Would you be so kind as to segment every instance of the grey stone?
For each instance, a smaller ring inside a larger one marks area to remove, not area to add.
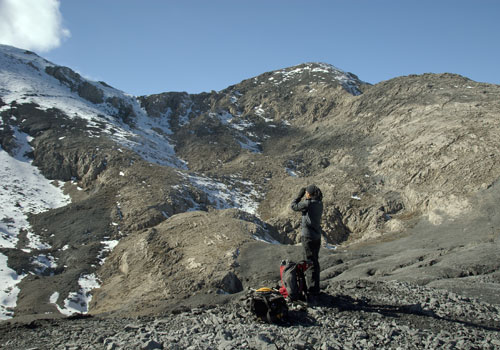
[[[160,343],[154,340],[150,340],[144,343],[143,344],[141,348],[143,350],[150,350],[159,349],[163,349],[163,344]]]
[[[114,350],[119,348],[119,347],[115,342],[111,342],[106,345],[106,350]]]
[[[124,328],[125,331],[129,332],[134,331],[138,331],[141,327],[141,326],[133,324],[127,324]]]
[[[306,350],[310,348],[309,344],[305,341],[301,339],[296,339],[294,342],[293,347],[294,349],[301,350]]]

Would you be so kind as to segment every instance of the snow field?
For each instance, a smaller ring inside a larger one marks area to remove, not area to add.
[[[39,170],[31,164],[31,160],[24,155],[32,150],[29,144],[31,137],[14,129],[14,134],[18,146],[13,157],[0,147],[0,184],[0,201],[2,205],[0,209],[0,248],[16,248],[19,233],[25,232],[29,241],[28,246],[22,250],[29,252],[33,249],[46,249],[50,247],[41,241],[39,237],[32,232],[27,217],[27,213],[39,213],[48,209],[60,207],[70,203],[70,197],[63,194],[62,189],[55,186],[41,174]],[[0,254],[0,279],[2,287],[0,294],[0,319],[10,318],[12,313],[9,309],[15,307],[19,290],[16,286],[26,275],[17,275],[7,264],[7,256]],[[56,264],[53,257],[41,254],[34,258],[32,262],[36,271],[41,271]]]
[[[11,318],[13,315],[13,309],[17,303],[17,299],[20,289],[16,286],[26,275],[18,275],[14,270],[10,269],[7,265],[7,257],[0,253],[0,283],[1,287],[0,292],[0,320],[5,320]]]

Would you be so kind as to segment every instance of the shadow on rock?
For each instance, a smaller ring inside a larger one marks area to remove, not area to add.
[[[326,293],[322,293],[309,302],[310,306],[333,308],[337,309],[339,312],[360,311],[380,314],[386,317],[391,317],[398,318],[402,315],[411,315],[432,318],[439,321],[451,322],[464,325],[468,327],[478,328],[490,331],[500,331],[500,326],[492,321],[485,324],[450,318],[437,315],[434,311],[422,308],[421,304],[394,305],[390,305],[370,303],[370,300],[366,298],[356,299],[347,295],[330,295]]]
[[[301,326],[306,327],[317,326],[318,324],[317,320],[313,317],[307,313],[307,310],[301,310],[303,309],[299,310],[289,310],[288,315],[287,322],[283,325],[288,326]]]

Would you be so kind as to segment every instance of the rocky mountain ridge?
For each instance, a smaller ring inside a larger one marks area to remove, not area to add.
[[[287,208],[299,188],[314,182],[323,190],[325,243],[338,249],[322,249],[323,288],[344,280],[401,280],[443,288],[497,304],[498,268],[493,257],[498,244],[498,215],[494,213],[499,176],[500,86],[475,82],[454,74],[428,74],[397,78],[371,86],[352,75],[325,64],[309,63],[263,74],[219,91],[194,95],[172,92],[134,98],[101,82],[91,82],[68,68],[57,66],[32,53],[2,45],[0,52],[0,139],[2,150],[14,156],[25,134],[31,147],[30,159],[46,178],[56,181],[71,198],[72,203],[38,213],[26,213],[31,227],[19,229],[14,218],[4,213],[2,231],[7,241],[0,250],[7,259],[7,267],[20,278],[5,294],[17,297],[15,307],[5,307],[6,316],[71,314],[75,312],[114,313],[125,315],[158,314],[182,302],[212,303],[248,288],[276,282],[276,266],[283,257],[299,256],[300,248],[290,245],[298,241],[299,218]],[[469,256],[466,262],[458,263],[457,256]]]

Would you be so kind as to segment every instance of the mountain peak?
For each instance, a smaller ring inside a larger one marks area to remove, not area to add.
[[[267,85],[267,83],[274,87],[299,85],[320,84],[327,86],[338,85],[342,86],[345,90],[351,94],[356,96],[361,94],[363,89],[362,85],[368,85],[368,83],[362,81],[354,74],[342,70],[330,64],[319,62],[309,62],[265,73],[257,77],[253,78],[254,82],[260,85]]]

